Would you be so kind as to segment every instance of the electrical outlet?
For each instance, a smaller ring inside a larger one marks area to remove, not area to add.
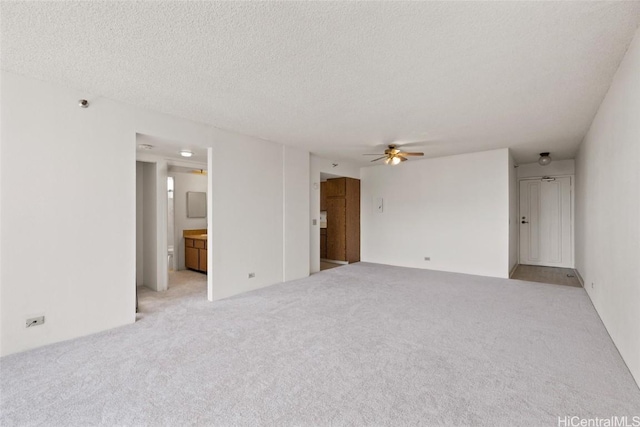
[[[430,261],[431,258],[429,257],[424,257],[425,262],[426,261]]]
[[[592,281],[591,283],[591,287],[593,290],[594,286],[594,284]]]
[[[37,317],[26,319],[26,328],[27,328],[44,324],[45,320],[45,316],[41,316]]]
[[[253,278],[255,277],[255,273],[249,273],[248,276],[248,278]]]

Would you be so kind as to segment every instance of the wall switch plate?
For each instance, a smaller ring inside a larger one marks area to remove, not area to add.
[[[255,273],[249,273],[248,276],[248,278],[253,278],[255,277]]]
[[[430,261],[430,257],[424,257],[425,262],[426,261]]]
[[[27,328],[44,324],[45,320],[45,316],[41,316],[37,317],[31,318],[26,319],[26,328]]]
[[[317,219],[313,219],[312,221],[312,225],[315,225],[313,226],[317,225]]]

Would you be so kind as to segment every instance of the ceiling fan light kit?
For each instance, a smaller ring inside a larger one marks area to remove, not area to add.
[[[393,156],[395,157],[390,157],[386,158],[385,163],[387,164],[396,165],[402,162],[401,158],[398,156]]]

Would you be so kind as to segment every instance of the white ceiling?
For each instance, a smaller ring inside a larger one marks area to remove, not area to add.
[[[622,2],[108,2],[2,2],[2,69],[62,84],[121,101],[273,141],[304,147],[315,153],[334,159],[370,160],[360,155],[391,142],[430,141],[412,146],[424,150],[428,157],[512,146],[517,162],[533,162],[541,151],[551,151],[554,158],[571,158],[585,133],[640,22],[640,1]]]
[[[180,165],[192,168],[201,169],[206,169],[208,161],[207,156],[207,149],[191,144],[180,142],[145,134],[138,133],[136,136],[136,150],[138,157],[148,155],[168,160],[170,164],[176,165]],[[191,157],[187,158],[180,155],[180,150],[190,150],[193,154]],[[148,145],[152,147],[151,149],[142,149],[140,145]]]
[[[320,174],[320,181],[323,182],[329,179],[338,178],[342,177],[341,176],[322,172]]]

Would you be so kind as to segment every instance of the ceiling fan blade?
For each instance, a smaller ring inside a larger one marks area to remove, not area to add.
[[[401,161],[403,162],[409,160],[401,154],[398,154],[397,157],[400,158]]]
[[[424,156],[424,153],[420,152],[402,152],[398,154],[404,156]]]
[[[431,145],[436,145],[444,143],[450,143],[451,141],[445,139],[439,138],[430,138],[425,140],[415,141],[416,140],[410,141],[398,141],[397,144],[399,148],[421,147]]]
[[[369,156],[381,156],[382,154],[383,153],[378,153],[376,154],[364,154],[362,155]]]
[[[387,156],[383,156],[376,159],[370,161],[372,162],[375,162],[379,160],[381,160],[387,158]]]

